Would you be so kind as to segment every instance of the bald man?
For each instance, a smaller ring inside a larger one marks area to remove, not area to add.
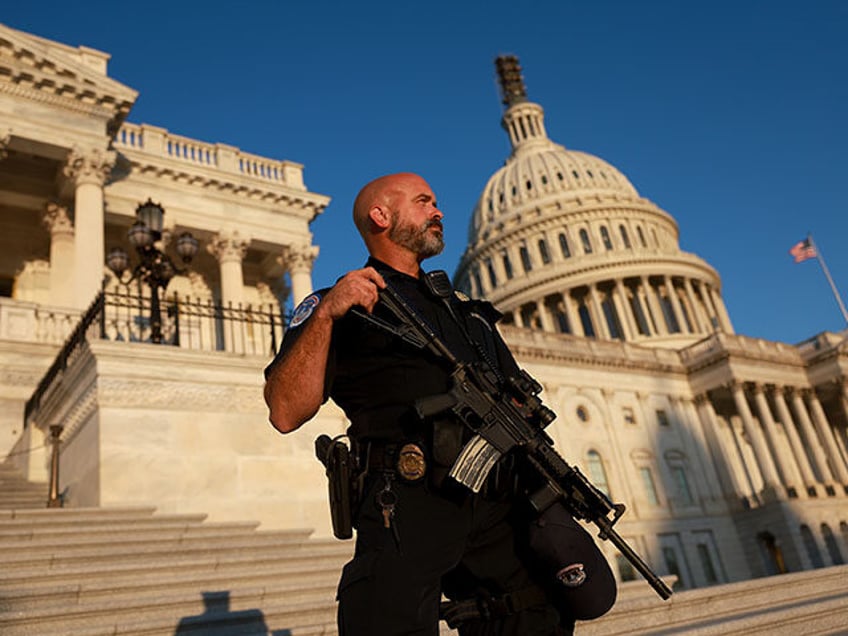
[[[443,216],[428,182],[413,173],[401,173],[381,177],[364,186],[354,202],[353,219],[370,255],[366,267],[348,273],[332,286],[308,297],[296,309],[277,357],[266,370],[265,396],[272,425],[283,433],[293,432],[315,415],[322,403],[331,396],[351,421],[348,434],[362,485],[355,502],[354,525],[357,531],[354,559],[345,566],[338,589],[340,636],[437,636],[442,594],[456,600],[447,616],[463,636],[549,636],[569,633],[574,619],[558,612],[546,591],[536,584],[523,553],[525,522],[517,528],[513,479],[493,480],[481,494],[473,494],[446,475],[468,437],[462,424],[446,416],[421,421],[412,406],[417,399],[445,393],[450,388],[450,370],[434,355],[407,344],[363,317],[362,311],[388,322],[398,322],[377,300],[387,281],[426,321],[461,361],[493,363],[505,378],[519,370],[494,326],[499,315],[489,303],[471,300],[460,294],[436,289],[431,276],[421,272],[422,261],[443,251]],[[590,537],[565,513],[567,529],[591,558],[603,560]]]

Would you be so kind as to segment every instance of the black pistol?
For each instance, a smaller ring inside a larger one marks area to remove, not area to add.
[[[315,441],[315,450],[316,456],[325,467],[328,480],[329,500],[333,532],[335,537],[342,540],[350,539],[353,535],[352,526],[352,459],[348,446],[338,438],[333,439],[326,435],[321,435]]]

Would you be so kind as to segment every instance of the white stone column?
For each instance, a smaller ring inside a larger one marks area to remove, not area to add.
[[[277,261],[290,273],[292,288],[292,300],[295,307],[313,291],[311,276],[312,265],[319,252],[319,247],[306,244],[301,245],[288,245],[283,247],[282,254]]]
[[[767,442],[771,449],[773,458],[782,479],[782,483],[787,489],[792,488],[797,492],[798,484],[794,482],[796,473],[792,470],[791,459],[785,455],[773,416],[769,407],[763,388],[760,384],[755,384],[753,391],[757,411],[764,430]]]
[[[224,307],[230,305],[237,307],[244,302],[243,262],[250,240],[241,236],[236,230],[229,232],[222,232],[213,237],[207,245],[207,251],[218,259],[220,271],[221,289],[221,302]]]
[[[652,286],[648,277],[641,278],[645,292],[645,297],[655,324],[657,335],[666,335],[669,333],[667,325],[665,321],[665,316],[658,299],[658,293]]]
[[[807,449],[812,453],[813,466],[822,482],[827,485],[832,485],[834,480],[823,449],[816,433],[814,429],[802,397],[799,391],[790,388],[791,394],[791,402],[797,418],[800,423]]]
[[[815,427],[824,445],[827,456],[834,475],[838,482],[844,485],[848,485],[848,468],[842,458],[838,448],[832,431],[819,400],[814,391],[810,391],[808,399],[811,406],[811,411]]]
[[[74,306],[81,309],[85,308],[92,302],[102,286],[105,262],[104,231],[104,207],[103,186],[116,158],[115,152],[98,149],[85,151],[75,148],[70,153],[63,173],[75,181],[74,221],[75,230],[74,243]]]
[[[698,333],[708,333],[711,331],[708,327],[708,320],[706,320],[702,310],[696,298],[690,278],[684,278],[684,284],[685,290],[691,309],[692,314],[691,318]]]
[[[673,282],[671,276],[664,276],[663,281],[674,313],[680,330],[681,335],[687,333],[688,329],[683,311],[682,311],[679,299],[674,288]]]
[[[591,315],[592,313],[595,328],[598,339],[610,340],[611,338],[601,303],[599,297],[598,291],[594,285],[589,285],[589,293],[591,304]]]
[[[738,454],[737,449],[726,444],[722,438],[721,427],[714,409],[707,395],[697,395],[695,399],[697,415],[704,429],[705,437],[712,456],[719,466],[717,472],[720,485],[727,498],[734,506],[738,506],[741,499],[748,497],[747,489],[740,482],[736,473],[731,465],[732,457]]]
[[[745,431],[750,441],[759,470],[764,483],[764,490],[777,494],[780,487],[780,480],[773,462],[762,430],[754,419],[747,401],[744,388],[742,382],[734,382],[730,386],[737,409],[742,420]]]
[[[572,298],[569,289],[562,296],[564,306],[571,330],[571,334],[579,336],[585,336],[582,323],[580,319],[579,314],[575,306],[575,300]]]
[[[701,470],[697,471],[704,488],[702,492],[714,500],[722,498],[721,483],[710,453],[710,443],[704,430],[704,425],[695,408],[695,404],[691,399],[680,398],[678,402],[682,417],[688,423],[687,430],[691,433],[695,446],[695,456],[701,466]]]
[[[779,418],[782,423],[794,455],[796,464],[798,468],[807,493],[816,489],[816,479],[792,417],[790,413],[786,402],[786,398],[783,390],[777,389],[774,394],[775,403],[778,413]]]
[[[223,334],[226,351],[242,354],[246,349],[246,337],[250,336],[245,332],[242,311],[244,300],[243,261],[250,239],[242,238],[237,231],[227,231],[215,235],[207,245],[207,251],[217,258],[219,264],[221,301],[220,328]]]
[[[535,302],[541,325],[543,331],[551,333],[557,332],[557,330],[554,326],[552,318],[546,307],[544,302],[540,300]]]
[[[10,128],[8,128],[0,133],[0,161],[5,160],[8,156],[8,148],[11,142],[12,132]]]
[[[709,295],[710,294],[712,302],[715,308],[719,323],[723,331],[728,334],[733,334],[734,332],[727,310],[719,293],[711,287],[707,287]]]
[[[629,305],[624,290],[624,285],[622,279],[615,279],[614,286],[611,292],[614,306],[623,330],[623,339],[631,342],[636,339],[638,332],[634,324],[634,320],[631,314]]]
[[[42,221],[51,233],[50,252],[50,296],[51,304],[62,307],[75,307],[75,289],[74,272],[75,258],[74,229],[66,207],[53,202],[47,204]]]

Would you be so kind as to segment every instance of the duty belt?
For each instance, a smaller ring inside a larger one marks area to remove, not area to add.
[[[453,629],[465,622],[482,620],[487,621],[500,618],[521,612],[532,607],[542,606],[549,601],[547,595],[541,587],[532,584],[529,586],[497,597],[489,596],[479,596],[470,599],[442,602],[440,606],[440,615],[447,623],[449,627]]]
[[[419,443],[413,442],[383,443],[377,442],[367,442],[359,445],[359,453],[360,465],[368,472],[393,472],[406,481],[413,482],[417,481],[424,477],[427,471],[426,457],[423,448]]]

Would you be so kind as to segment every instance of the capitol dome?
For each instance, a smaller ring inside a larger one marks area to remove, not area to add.
[[[470,219],[467,247],[455,274],[455,284],[471,295],[490,299],[505,315],[505,321],[523,327],[603,339],[616,339],[675,348],[687,345],[717,330],[732,333],[732,327],[720,294],[720,279],[716,271],[700,258],[680,250],[676,220],[652,202],[642,197],[623,173],[601,158],[556,144],[546,136],[543,107],[528,100],[516,57],[499,57],[496,63],[505,107],[502,124],[509,137],[513,152],[486,184]]]

